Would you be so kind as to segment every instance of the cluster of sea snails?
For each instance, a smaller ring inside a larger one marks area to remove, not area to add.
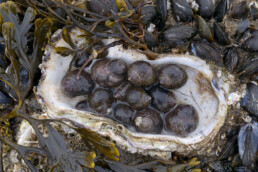
[[[91,111],[108,117],[138,132],[149,133],[169,133],[177,135],[184,136],[193,131],[197,128],[199,117],[194,107],[188,104],[178,103],[177,99],[172,90],[184,86],[187,81],[187,73],[182,66],[171,64],[160,65],[160,67],[154,66],[145,61],[138,61],[128,64],[120,59],[115,59],[103,58],[95,61],[92,65],[88,67],[78,75],[79,69],[75,69],[68,72],[62,79],[62,90],[65,95],[69,97],[85,96],[85,100],[78,102],[75,108],[79,110]]]

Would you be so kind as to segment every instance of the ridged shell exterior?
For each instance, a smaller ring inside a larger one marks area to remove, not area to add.
[[[170,63],[182,65],[201,74],[199,79],[205,78],[216,99],[217,104],[208,104],[204,106],[201,105],[201,108],[216,108],[215,114],[203,113],[206,116],[201,116],[200,129],[186,137],[181,137],[169,135],[164,135],[146,134],[133,132],[122,125],[112,120],[89,112],[81,111],[74,109],[75,104],[83,97],[68,98],[63,95],[60,90],[60,84],[63,77],[67,71],[73,56],[62,57],[52,49],[57,46],[69,46],[61,37],[61,29],[54,34],[52,38],[54,41],[53,45],[47,45],[41,68],[43,74],[37,92],[46,109],[46,112],[50,118],[61,119],[67,119],[83,127],[93,131],[103,136],[106,136],[115,141],[118,146],[133,153],[136,152],[153,156],[157,156],[164,159],[168,159],[171,155],[171,151],[176,151],[182,154],[190,154],[195,155],[200,154],[210,148],[210,143],[214,142],[214,138],[219,131],[225,120],[227,112],[227,105],[226,101],[227,93],[226,91],[229,86],[224,80],[222,75],[219,77],[211,71],[209,65],[204,61],[197,57],[188,55],[183,55],[163,54],[159,55],[158,59],[154,61],[149,61],[144,54],[132,49],[125,50],[120,46],[113,47],[109,49],[108,57],[122,58],[129,63],[136,60],[145,60],[154,65]],[[78,29],[73,29],[70,34],[75,43],[80,47],[85,44],[85,40],[77,37],[77,36],[83,33]],[[194,94],[196,100],[204,98],[201,95],[196,97]],[[113,41],[111,40],[106,40],[106,43]],[[207,121],[203,120],[207,117]]]

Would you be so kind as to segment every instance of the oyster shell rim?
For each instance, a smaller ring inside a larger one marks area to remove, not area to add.
[[[37,89],[37,93],[40,98],[41,103],[45,105],[48,115],[52,118],[62,119],[66,119],[71,120],[75,112],[80,119],[73,119],[72,121],[90,130],[98,133],[103,136],[108,137],[116,142],[117,145],[132,152],[150,151],[159,152],[168,152],[175,151],[187,154],[196,151],[209,147],[208,144],[216,135],[224,123],[227,115],[227,104],[225,98],[225,94],[224,89],[215,90],[217,95],[223,102],[219,101],[220,110],[221,114],[220,118],[218,122],[211,132],[201,140],[194,142],[190,144],[186,144],[182,142],[177,139],[170,139],[174,136],[168,135],[144,134],[144,138],[142,133],[138,133],[130,131],[122,125],[110,119],[104,117],[96,116],[92,113],[80,111],[73,109],[61,109],[63,108],[56,109],[56,106],[51,105],[44,97],[42,93],[42,83],[44,82],[47,69],[47,65],[51,59],[49,58],[53,47],[49,44],[46,49],[42,64],[40,66],[42,73],[42,77],[38,85]],[[197,57],[189,55],[180,55],[170,54],[170,56],[166,54],[160,54],[156,62],[162,59],[169,58],[169,60],[179,58],[181,62],[184,66],[184,60],[188,60],[191,59],[193,63],[198,62],[202,62],[198,65],[204,65],[207,69],[206,73],[205,73],[211,84],[213,80],[213,74],[209,69],[208,64],[203,60]],[[109,53],[112,51],[117,52],[122,52],[122,54],[126,54],[122,51],[127,51],[127,55],[128,54],[135,53],[140,54],[140,57],[146,59],[143,54],[131,49],[127,50],[123,50],[121,46],[118,46],[110,48]],[[61,30],[58,30],[53,36],[56,42],[55,41],[54,46],[60,40],[60,36]],[[71,34],[80,30],[76,28],[72,30]],[[111,40],[106,40],[106,43],[113,41]],[[79,41],[79,45],[84,43]],[[199,67],[197,65],[195,68]]]

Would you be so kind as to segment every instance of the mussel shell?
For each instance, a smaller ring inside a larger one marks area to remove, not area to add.
[[[86,3],[86,5],[88,10],[97,14],[104,15],[102,16],[106,16],[110,13],[110,9],[112,8],[112,1],[110,0],[87,0]]]
[[[191,50],[193,54],[201,58],[206,60],[215,62],[216,64],[221,65],[223,64],[223,59],[221,55],[217,50],[207,43],[203,42],[195,42],[191,44]]]
[[[258,101],[257,103],[258,99],[258,87],[257,85],[252,83],[248,83],[247,85],[246,92],[245,96],[241,99],[241,106],[247,111],[258,118]]]
[[[213,28],[214,30],[214,37],[217,42],[218,43],[222,45],[226,45],[230,43],[229,38],[228,40],[228,35],[223,31],[217,22],[214,22]]]
[[[250,7],[250,10],[251,18],[254,20],[258,19],[258,7],[257,9],[254,2]]]
[[[226,67],[228,71],[232,73],[232,71],[233,73],[238,63],[239,55],[238,48],[236,47],[232,47],[230,48],[229,48],[224,58],[224,62]]]
[[[126,125],[130,125],[132,124],[132,120],[135,113],[135,109],[134,111],[130,106],[123,104],[119,104],[114,107],[114,115],[115,119],[121,122]]]
[[[101,86],[104,87],[112,87],[117,86],[121,83],[122,83],[126,76],[127,68],[127,67],[124,61],[119,59],[115,59],[111,60],[107,59],[102,59],[97,61],[92,65],[91,69],[91,73],[93,80]]]
[[[251,167],[253,163],[255,163],[257,155],[258,149],[257,143],[258,137],[258,123],[255,121],[251,121],[253,122],[250,122],[241,127],[240,131],[238,135],[238,148],[239,154],[242,160],[243,165],[246,166]]]
[[[19,72],[20,80],[21,81],[23,90],[25,90],[29,83],[29,79],[30,80],[28,71],[23,67],[22,67]]]
[[[223,19],[225,15],[227,7],[227,1],[225,0],[220,0],[220,1],[216,7],[214,15],[215,20],[218,22],[224,21],[223,20]]]
[[[253,74],[252,73],[251,79],[252,81],[256,81],[257,83],[258,79],[258,72]]]
[[[190,6],[187,2],[186,0],[172,0],[171,3],[172,7],[172,11],[174,15],[176,21],[177,20],[179,23],[180,21],[187,22],[191,22],[193,19],[193,12]]]
[[[3,92],[0,90],[0,105],[5,104],[9,104],[11,101],[9,97]]]
[[[242,47],[246,50],[250,51],[251,52],[258,52],[258,35],[256,36],[257,35],[253,35],[244,42]],[[258,34],[258,31],[256,31],[257,32]]]
[[[196,2],[198,3],[199,7],[199,12],[200,16],[201,16],[206,19],[210,19],[213,15],[215,10],[215,6],[214,5],[213,0],[197,0]]]
[[[169,64],[162,66],[159,70],[158,75],[158,79],[159,83],[162,87],[170,89],[174,89],[182,87],[187,81],[187,75],[185,70],[179,66],[174,64]]]
[[[163,124],[161,115],[157,112],[151,109],[146,109],[144,110],[136,113],[134,120],[134,125],[136,129],[138,132],[151,133],[160,133],[163,127]]]
[[[103,114],[107,113],[107,110],[111,107],[114,100],[113,99],[112,91],[106,89],[100,88],[96,88],[89,96],[89,104],[90,108],[91,108],[97,112]]]
[[[156,0],[155,3],[155,4],[158,8],[158,12],[156,17],[153,23],[156,25],[156,29],[159,31],[163,29],[165,26],[165,22],[166,24],[168,10],[167,7],[167,0]]]
[[[157,14],[157,6],[155,5],[146,5],[142,7],[141,8],[141,21],[145,24],[152,22],[155,18]]]
[[[152,98],[152,106],[156,109],[165,113],[171,110],[176,105],[176,101],[175,96],[172,91],[169,91],[158,86],[153,86],[148,92]]]
[[[197,15],[196,17],[195,15],[195,18],[196,22],[200,37],[201,37],[208,40],[208,41],[212,42],[214,38],[213,37],[213,33],[209,26],[206,22],[202,17]]]
[[[167,131],[169,132],[173,132],[179,135],[184,136],[192,132],[197,128],[199,121],[199,117],[195,109],[191,105],[181,104],[180,104],[171,112],[166,115],[165,120],[165,126]]]
[[[74,62],[74,66],[78,68],[82,67],[85,62],[89,59],[90,54],[89,53],[85,51],[81,56],[76,57],[75,61]],[[87,67],[91,64],[91,60],[86,66]]]
[[[6,69],[7,65],[8,66],[6,62],[5,51],[5,45],[1,44],[0,45],[0,67],[4,69]]]
[[[240,2],[233,7],[231,13],[230,12],[230,17],[235,18],[233,19],[246,18],[248,14],[248,10],[247,3],[246,1],[242,1]]]
[[[2,59],[1,57],[0,60],[0,67],[4,69],[7,67],[5,63]]]
[[[172,47],[176,47],[183,44],[186,41],[192,38],[197,34],[197,30],[194,28],[190,26],[178,25],[174,25],[176,26],[168,26],[164,31],[161,36],[165,42],[166,44],[166,46]]]
[[[233,170],[233,166],[232,168],[231,162],[226,159],[224,160],[222,160],[218,161],[220,160],[209,162],[209,167],[210,167],[212,171],[221,172],[226,172],[226,171],[230,172],[228,171],[232,172]]]
[[[156,79],[156,75],[155,71],[151,65],[147,62],[143,61],[136,61],[129,66],[128,71],[128,80],[133,84],[137,86],[148,86],[152,85],[155,81]]]
[[[101,42],[98,42],[98,43],[92,46],[91,49],[92,53],[94,51],[100,51],[104,46],[105,45]],[[98,54],[98,58],[103,58],[107,56],[108,52],[109,51],[106,50],[102,51],[102,52]]]
[[[247,76],[248,76],[254,73],[258,72],[258,55],[255,55],[250,57],[244,62],[242,63],[237,72],[240,77]]]
[[[77,77],[79,70],[77,70],[77,69],[67,73],[63,78],[61,83],[62,87],[62,91],[66,96],[73,97],[83,95],[90,93],[94,86],[94,82],[92,81],[91,76],[90,74],[84,71],[81,72],[78,78]]]
[[[126,102],[133,108],[139,110],[141,110],[148,107],[151,102],[151,98],[146,92],[143,88],[139,87],[132,87],[128,89],[126,95]]]
[[[145,42],[147,45],[149,49],[150,49],[154,48],[158,46],[158,41],[156,37],[150,32],[145,30],[144,33],[144,38]]]
[[[236,41],[242,40],[241,39],[242,37],[247,29],[248,29],[249,25],[249,20],[247,19],[245,19],[241,21],[238,23],[237,33],[236,31],[236,34],[235,38],[236,36]]]

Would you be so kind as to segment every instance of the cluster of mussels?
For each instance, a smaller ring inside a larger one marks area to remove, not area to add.
[[[140,132],[149,133],[161,133],[161,131],[183,136],[195,130],[197,127],[199,119],[197,112],[193,106],[186,104],[179,104],[176,99],[176,97],[170,89],[176,89],[182,87],[187,81],[187,72],[180,66],[173,64],[164,64],[157,68],[144,61],[136,61],[130,64],[126,64],[122,59],[116,59],[103,58],[95,61],[90,67],[87,67],[90,72],[83,71],[79,76],[79,78],[76,78],[79,70],[75,69],[67,73],[62,80],[62,90],[65,95],[71,97],[86,95],[86,100],[77,103],[75,108],[79,110],[92,111],[104,115]]]

